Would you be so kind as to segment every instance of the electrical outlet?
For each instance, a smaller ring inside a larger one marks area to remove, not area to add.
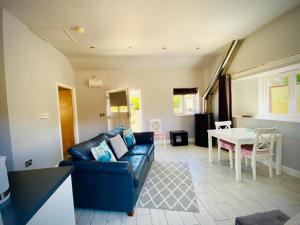
[[[25,161],[25,166],[26,168],[32,165],[32,159],[28,159],[30,160]]]

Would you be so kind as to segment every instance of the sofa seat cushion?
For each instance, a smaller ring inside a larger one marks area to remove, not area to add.
[[[128,153],[126,155],[130,156],[133,155],[143,155],[147,156],[148,161],[149,161],[151,153],[154,151],[154,145],[152,144],[147,144],[143,145],[135,145],[130,148],[129,149]]]
[[[145,164],[148,163],[147,160],[146,156],[142,155],[134,155],[130,156],[124,156],[118,161],[128,161],[131,165],[133,169],[134,177],[134,186],[135,188],[139,186],[140,182],[139,181],[144,179],[142,179],[145,174],[143,173],[146,171],[144,171],[146,167]]]

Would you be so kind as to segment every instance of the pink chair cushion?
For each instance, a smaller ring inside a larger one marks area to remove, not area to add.
[[[249,144],[247,145],[242,145],[241,148],[241,154],[244,156],[252,157],[250,156],[252,156],[253,146],[254,145]],[[256,153],[257,155],[261,154],[265,154],[269,153],[269,150],[264,150],[266,151],[256,151]]]
[[[220,147],[224,149],[234,151],[235,147],[235,144],[229,142],[221,139],[220,142]]]
[[[165,133],[161,131],[158,131],[154,132],[154,135],[160,137],[164,137],[165,135]]]

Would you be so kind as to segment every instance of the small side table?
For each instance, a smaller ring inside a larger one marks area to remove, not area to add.
[[[173,146],[181,146],[188,145],[188,132],[184,130],[178,130],[174,131],[170,131],[170,141]]]

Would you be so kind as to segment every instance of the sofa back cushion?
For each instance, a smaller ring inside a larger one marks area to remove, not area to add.
[[[127,128],[123,127],[119,127],[117,128],[116,128],[106,133],[106,135],[110,138],[112,138],[118,135],[121,135],[119,136],[123,137],[123,131]]]
[[[128,152],[128,150],[121,136],[119,135],[116,136],[112,138],[110,138],[110,143],[112,147],[117,159],[119,159]]]
[[[125,143],[128,148],[129,148],[135,145],[136,143],[136,141],[133,133],[131,128],[129,128],[123,131],[123,138]]]
[[[87,160],[93,160],[94,158],[91,151],[91,148],[98,146],[101,142],[108,139],[106,135],[102,133],[95,137],[91,139],[80,143],[69,148],[68,151],[71,156],[76,159]]]

